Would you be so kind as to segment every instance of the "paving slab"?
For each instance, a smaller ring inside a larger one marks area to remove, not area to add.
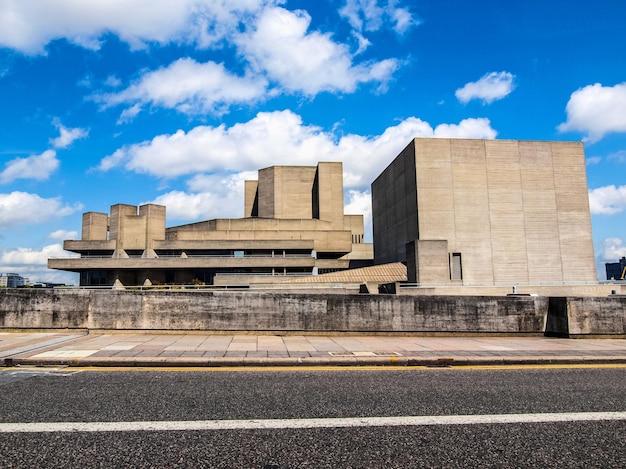
[[[336,366],[358,365],[419,366],[531,364],[626,363],[626,338],[586,339],[566,339],[531,336],[494,337],[490,336],[455,337],[433,337],[384,335],[307,335],[247,334],[217,335],[213,333],[181,334],[134,333],[68,332],[0,332],[0,365],[133,366]]]

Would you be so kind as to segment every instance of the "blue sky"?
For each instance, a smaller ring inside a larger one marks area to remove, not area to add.
[[[212,218],[243,216],[243,180],[254,177],[257,169],[276,164],[314,164],[318,161],[343,161],[346,212],[363,213],[370,224],[370,183],[414,136],[585,141],[595,252],[600,278],[604,278],[603,264],[626,254],[626,3],[612,0],[525,1],[521,2],[446,0],[319,0],[315,1],[237,0],[0,0],[0,272],[17,272],[34,280],[77,283],[76,275],[46,270],[46,258],[69,255],[62,250],[62,239],[79,239],[83,211],[107,212],[113,203],[159,203],[167,206],[167,226]]]

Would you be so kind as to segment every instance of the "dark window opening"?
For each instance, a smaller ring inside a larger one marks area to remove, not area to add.
[[[80,284],[83,286],[100,286],[107,285],[107,275],[106,271],[102,270],[95,270],[93,271],[81,272],[80,279]]]
[[[312,219],[320,219],[319,198],[319,175],[317,169],[315,176],[312,189]]]
[[[451,280],[462,280],[462,268],[461,253],[451,253],[451,261],[450,265],[451,273]]]

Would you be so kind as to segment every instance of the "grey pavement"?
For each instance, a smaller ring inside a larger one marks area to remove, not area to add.
[[[209,366],[344,366],[355,365],[420,366],[539,364],[577,364],[626,363],[626,338],[580,339],[547,338],[542,336],[448,336],[444,337],[395,335],[309,335],[293,333],[282,335],[250,333],[221,334],[215,333],[106,332],[68,331],[18,332],[0,332],[0,366],[26,365],[31,366],[168,366],[172,367]]]

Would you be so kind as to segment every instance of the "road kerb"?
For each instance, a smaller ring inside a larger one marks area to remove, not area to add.
[[[304,366],[308,367],[341,366],[421,367],[438,368],[446,368],[460,366],[547,365],[606,364],[626,364],[626,356],[589,356],[505,357],[450,357],[443,360],[439,358],[413,356],[401,357],[333,357],[327,357],[105,357],[59,358],[49,357],[41,358],[17,357],[8,361],[4,366],[56,366],[79,367],[238,367],[293,367]]]

